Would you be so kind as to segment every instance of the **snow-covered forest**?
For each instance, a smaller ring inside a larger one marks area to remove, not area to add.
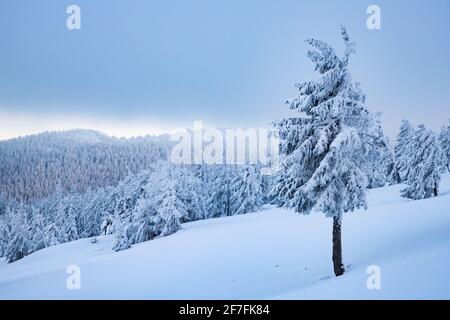
[[[450,169],[450,118],[440,132],[433,132],[422,124],[414,125],[405,119],[400,125],[397,138],[392,145],[385,133],[376,106],[368,106],[363,88],[353,77],[350,68],[355,46],[345,28],[341,28],[341,35],[346,50],[341,56],[325,42],[314,39],[306,40],[311,49],[307,54],[317,73],[317,79],[297,84],[298,96],[287,101],[286,107],[298,112],[298,116],[272,120],[280,138],[280,169],[274,176],[261,175],[259,165],[205,165],[176,165],[171,162],[169,156],[172,144],[169,135],[128,139],[116,139],[94,131],[78,130],[66,132],[50,132],[0,142],[0,257],[11,263],[44,248],[80,239],[108,235],[113,238],[110,249],[116,251],[126,250],[136,244],[171,235],[183,229],[182,224],[199,220],[246,214],[259,211],[266,203],[307,215],[313,212],[319,212],[332,219],[333,257],[334,272],[338,277],[346,271],[342,255],[341,232],[346,212],[368,208],[367,193],[370,189],[402,184],[401,195],[404,199],[417,200],[439,196],[441,176]]]
[[[253,212],[261,208],[263,202],[262,177],[253,166],[177,166],[162,160],[137,174],[131,174],[115,186],[102,187],[82,193],[68,193],[59,186],[54,194],[48,197],[36,199],[28,203],[12,201],[7,204],[3,201],[0,224],[1,238],[0,254],[7,257],[9,261],[14,261],[37,250],[53,245],[92,236],[112,233],[117,237],[113,250],[123,250],[136,243],[171,234],[179,230],[182,222]]]
[[[165,159],[167,160],[172,146],[169,135],[149,136],[130,139],[117,139],[92,130],[72,130],[64,132],[49,132],[2,141],[0,141],[0,191],[6,198],[26,202],[33,199],[49,196],[56,192],[58,184],[68,192],[84,193],[90,189],[114,185],[125,178],[129,173],[137,173],[158,160]]]

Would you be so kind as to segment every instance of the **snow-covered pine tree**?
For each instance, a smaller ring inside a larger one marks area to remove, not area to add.
[[[138,187],[138,178],[134,175],[130,174],[125,180],[120,182],[113,192],[113,196],[115,204],[113,214],[107,217],[103,220],[102,229],[106,227],[109,231],[113,233],[115,238],[114,250],[118,251],[128,248],[131,243],[130,239],[133,233],[132,217],[134,208],[139,197],[140,189],[139,191],[140,185]],[[110,223],[109,219],[112,219],[112,224],[107,227],[107,223]]]
[[[38,208],[32,207],[32,211],[30,225],[32,239],[33,247],[33,252],[47,247],[46,224],[44,217]]]
[[[57,245],[61,243],[60,240],[62,238],[60,229],[59,228],[54,222],[50,222],[46,227],[45,229],[45,233],[47,241],[47,245],[50,246],[52,246]]]
[[[61,243],[77,240],[78,238],[78,234],[76,216],[76,211],[73,205],[71,197],[66,197],[61,199],[58,205],[55,218],[55,224],[58,229],[59,233],[59,237],[58,241]]]
[[[4,216],[0,216],[0,257],[4,257],[6,254],[10,239],[10,235],[9,224],[7,220],[6,214],[2,215]]]
[[[212,218],[224,216],[228,216],[232,215],[232,202],[231,198],[233,193],[232,184],[232,179],[236,176],[235,169],[228,165],[217,165],[213,167],[212,172],[211,194],[208,200],[208,217]]]
[[[288,103],[291,109],[297,110],[303,115],[297,118],[289,118],[277,122],[276,126],[279,130],[282,167],[274,189],[279,198],[281,204],[300,213],[307,214],[313,211],[323,212],[327,216],[333,218],[333,263],[336,276],[342,275],[345,271],[342,259],[341,228],[343,213],[360,208],[366,208],[366,192],[367,178],[365,172],[360,168],[361,158],[365,155],[363,145],[377,138],[371,133],[376,124],[376,117],[368,111],[365,105],[365,97],[358,83],[354,82],[348,69],[349,58],[354,51],[354,43],[351,42],[346,29],[342,27],[341,32],[346,48],[344,57],[338,57],[333,48],[320,40],[310,39],[306,42],[315,49],[308,52],[308,56],[315,65],[315,69],[321,76],[318,81],[309,81],[297,85],[300,95]]]
[[[169,165],[163,169],[164,180],[161,180],[163,187],[162,199],[157,209],[158,213],[162,220],[162,227],[160,235],[161,237],[170,235],[180,230],[181,229],[181,225],[180,221],[188,214],[187,208],[180,197],[180,195],[177,191],[177,184],[176,173],[174,171],[172,166]]]
[[[176,184],[177,192],[180,198],[186,207],[187,213],[182,219],[182,222],[185,222],[205,219],[206,215],[206,193],[207,189],[201,179],[194,174],[193,168],[183,166],[176,169],[176,174],[175,179],[177,180]]]
[[[98,236],[101,232],[101,228],[104,216],[106,214],[105,205],[107,202],[107,195],[104,188],[100,188],[95,191],[89,191],[83,196],[84,202],[82,209],[82,214],[81,214],[83,222],[83,228],[80,233],[80,237],[84,238],[89,237]]]
[[[7,204],[7,197],[6,192],[0,192],[0,216],[6,214]]]
[[[23,205],[19,205],[16,211],[12,213],[11,222],[11,239],[8,246],[6,254],[6,258],[9,263],[19,260],[31,253],[33,248],[29,225],[28,223],[27,214]]]
[[[232,208],[232,214],[234,215],[254,212],[260,209],[263,203],[263,198],[261,184],[261,178],[259,172],[256,171],[254,166],[246,165],[238,169],[238,174],[232,182],[232,187],[233,193],[231,198]]]
[[[409,174],[411,154],[411,147],[414,136],[414,128],[408,120],[402,120],[400,130],[397,136],[397,143],[394,148],[394,167],[393,171],[392,176],[393,183],[398,183],[407,181]]]
[[[274,175],[262,175],[261,178],[261,187],[263,198],[263,203],[270,203],[272,199],[270,193],[270,189],[273,184]]]
[[[141,197],[137,202],[133,212],[133,233],[130,240],[131,244],[139,243],[150,240],[156,237],[160,234],[162,227],[162,220],[157,211],[156,208],[158,200],[154,193],[156,192],[154,182],[152,181],[144,186],[144,191]]]
[[[408,169],[409,173],[407,182],[408,186],[401,191],[403,197],[411,199],[420,199],[429,198],[433,196],[438,196],[439,185],[441,177],[441,173],[445,170],[442,151],[440,147],[435,134],[430,130],[426,129],[424,125],[422,124],[417,127],[415,132],[411,147],[411,157]]]
[[[130,247],[130,244],[127,232],[127,228],[122,222],[120,218],[116,218],[113,223],[114,227],[114,233],[113,250],[115,251],[119,251],[127,249]]]
[[[109,187],[105,189],[105,197],[102,206],[102,221],[100,227],[101,234],[105,235],[113,233],[113,228],[114,216],[117,205],[121,196],[120,188],[121,184],[119,182],[119,185],[115,187]]]
[[[133,214],[133,223],[135,227],[136,232],[132,236],[131,243],[138,243],[147,241],[153,238],[159,234],[155,230],[153,221],[153,217],[157,215],[156,210],[150,205],[149,200],[150,199],[142,198],[137,201],[135,210]]]
[[[159,208],[159,213],[163,221],[163,227],[160,236],[167,236],[173,234],[181,229],[180,219],[187,214],[187,210],[182,202],[176,195],[175,188],[169,188],[168,191],[161,204],[161,208]]]
[[[448,125],[443,127],[440,133],[439,138],[439,142],[444,156],[445,164],[448,170],[450,171],[450,119],[449,117],[448,124]]]
[[[366,140],[363,144],[364,155],[362,156],[360,165],[367,175],[368,179],[368,183],[367,187],[370,189],[384,186],[389,181],[389,177],[393,168],[393,154],[389,142],[382,129],[381,120],[380,121],[381,114],[377,112],[374,116],[372,131],[370,140]]]
[[[108,215],[103,218],[100,228],[101,234],[105,235],[114,233],[113,232],[113,223],[114,219],[112,215]]]
[[[383,148],[382,157],[381,156],[382,165],[381,165],[383,169],[385,178],[385,184],[388,184],[392,182],[393,173],[394,171],[395,161],[394,154],[394,150],[390,141],[389,137],[386,134],[384,140],[386,144],[385,148]]]
[[[130,175],[123,181],[117,186],[117,190],[114,192],[116,199],[116,205],[114,211],[114,220],[120,219],[126,229],[128,229],[132,234],[132,230],[133,211],[139,198],[141,197],[143,191],[143,187],[147,182],[149,178],[147,173],[136,175]],[[114,223],[112,230],[114,233]]]

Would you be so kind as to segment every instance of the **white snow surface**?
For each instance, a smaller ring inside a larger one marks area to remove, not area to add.
[[[338,278],[333,275],[331,257],[331,240],[332,220],[320,214],[303,216],[284,209],[267,206],[262,211],[245,215],[207,220],[184,224],[183,230],[171,236],[142,243],[122,252],[112,252],[112,236],[100,236],[94,245],[87,238],[38,251],[10,265],[0,259],[0,299],[450,299],[450,174],[443,176],[439,198],[411,201],[400,198],[401,185],[386,187],[369,191],[368,209],[346,214],[343,219],[343,261],[348,265],[346,274]],[[81,269],[81,290],[69,290],[65,284],[69,276],[66,272],[68,265],[78,265]],[[381,272],[381,290],[368,290],[366,283],[369,276],[366,271],[370,265],[379,265]]]

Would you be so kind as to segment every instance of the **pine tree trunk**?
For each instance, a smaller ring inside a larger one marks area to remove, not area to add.
[[[227,191],[226,209],[226,216],[230,216],[230,210],[231,212],[230,208],[231,204],[230,203],[230,193],[231,192]]]
[[[333,217],[333,255],[332,259],[333,259],[334,272],[336,276],[341,276],[344,272],[344,268],[342,260],[342,253],[341,230],[341,218],[339,217]]]
[[[436,185],[433,189],[434,196],[437,197],[438,195],[438,189]]]

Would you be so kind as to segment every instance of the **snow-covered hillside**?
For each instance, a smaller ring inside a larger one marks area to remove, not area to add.
[[[343,240],[344,262],[350,265],[345,275],[336,279],[333,275],[331,256],[331,220],[321,215],[302,216],[283,209],[267,207],[263,211],[246,215],[206,220],[184,224],[184,230],[171,236],[135,245],[131,249],[115,253],[111,249],[113,239],[109,236],[98,237],[98,242],[94,244],[85,239],[44,249],[11,264],[0,261],[0,299],[27,298],[89,299],[93,298],[154,299],[270,299],[274,298],[295,299],[324,298],[328,299],[429,298],[450,298],[450,174],[443,177],[439,198],[411,201],[400,198],[400,185],[371,190],[368,197],[369,209],[347,214],[343,220]],[[68,290],[66,267],[74,264],[81,267],[81,290]],[[366,283],[368,276],[366,270],[369,265],[378,265],[381,269],[381,290],[368,290]]]
[[[29,201],[53,195],[57,191],[59,185],[66,191],[83,193],[88,190],[115,185],[131,173],[137,173],[154,163],[168,158],[172,145],[169,135],[137,137],[128,139],[111,137],[98,131],[77,129],[67,131],[45,132],[33,135],[0,141],[0,195],[3,191],[8,199],[15,199],[19,201]]]

